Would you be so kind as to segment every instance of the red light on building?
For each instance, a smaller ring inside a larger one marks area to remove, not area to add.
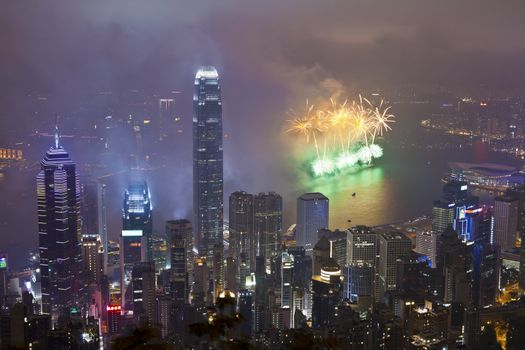
[[[107,307],[107,311],[121,311],[121,306],[119,305],[108,305]]]

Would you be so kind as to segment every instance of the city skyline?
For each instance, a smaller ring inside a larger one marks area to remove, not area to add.
[[[31,0],[32,4],[9,3],[0,14],[0,188],[0,349],[85,350],[134,348],[251,349],[309,348],[359,350],[517,350],[525,340],[525,100],[523,55],[524,3],[513,0],[504,5],[488,0],[423,4],[414,0],[384,4],[341,0],[247,3],[231,0],[216,4],[161,0],[155,3],[75,3],[59,0],[47,5]]]

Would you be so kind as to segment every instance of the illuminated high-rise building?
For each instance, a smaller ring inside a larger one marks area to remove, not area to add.
[[[366,226],[356,226],[348,229],[347,242],[347,256],[346,265],[344,269],[345,275],[345,296],[353,301],[357,301],[362,305],[368,305],[372,303],[372,299],[374,295],[374,285],[375,275],[377,271],[377,265],[379,249],[378,234]]]
[[[58,127],[55,129],[55,144],[47,152],[41,163],[41,169],[36,177],[38,206],[38,221],[40,256],[40,263],[42,294],[42,312],[55,316],[63,310],[75,304],[75,296],[78,285],[81,255],[80,248],[80,185],[76,166],[64,148],[60,145]]]
[[[314,246],[318,240],[318,229],[327,229],[329,220],[329,202],[327,197],[320,193],[306,193],[297,198],[297,216],[296,239],[298,246],[303,246],[308,254],[311,254]]]
[[[395,290],[397,287],[397,277],[396,260],[409,253],[412,247],[412,242],[406,235],[400,232],[392,232],[390,233],[384,233],[379,235],[379,254],[378,269],[380,296],[386,291]]]
[[[187,303],[191,284],[191,272],[193,268],[193,254],[192,249],[193,245],[192,230],[192,226],[190,221],[185,219],[166,221],[166,233],[169,244],[169,248],[171,272],[171,286],[173,301],[180,304]]]
[[[496,197],[494,204],[494,232],[493,243],[501,246],[501,252],[511,250],[516,246],[516,238],[518,230],[518,224],[519,202],[517,198],[509,196],[504,197]]]
[[[83,268],[88,283],[93,284],[99,284],[104,273],[103,258],[104,260],[104,253],[102,245],[99,234],[89,234],[85,233],[81,235],[81,240]]]
[[[146,322],[150,325],[153,325],[156,321],[157,308],[156,307],[156,299],[155,266],[153,261],[146,262],[141,262],[134,265],[132,272],[132,282],[131,284],[133,293],[133,314],[135,319],[140,322],[141,321]]]
[[[231,194],[229,198],[229,236],[230,240],[229,249],[229,255],[232,259],[230,261],[234,262],[235,277],[238,281],[236,284],[242,289],[246,289],[246,279],[251,272],[255,271],[255,255],[255,250],[251,249],[254,239],[254,221],[253,200],[254,196],[243,191],[238,191]]]
[[[252,243],[252,248],[254,251],[253,256],[264,256],[265,266],[265,271],[270,271],[270,264],[272,259],[278,255],[281,250],[282,216],[282,198],[279,194],[272,192],[267,193],[260,193],[254,197],[254,239]]]
[[[193,208],[196,245],[200,256],[213,256],[213,247],[217,244],[222,244],[223,238],[223,147],[221,90],[217,70],[213,67],[202,67],[197,71],[194,84],[193,107]]]
[[[454,221],[455,213],[455,203],[448,203],[441,201],[437,201],[433,203],[432,214],[432,231],[438,234],[442,234],[449,226],[453,225]]]
[[[123,225],[120,240],[120,258],[121,280],[122,308],[126,310],[131,309],[132,305],[131,303],[133,298],[131,292],[128,287],[131,282],[132,273],[134,265],[142,261],[152,261],[152,209],[148,185],[144,182],[133,182],[125,192],[123,215]]]
[[[436,267],[437,261],[436,262],[437,250],[437,244],[438,236],[435,232],[431,231],[420,231],[422,232],[417,232],[416,237],[416,246],[415,251],[428,257],[431,262],[432,267]]]

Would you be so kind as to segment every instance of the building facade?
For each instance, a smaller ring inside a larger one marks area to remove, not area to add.
[[[59,143],[59,133],[57,127],[55,133],[55,145],[49,149],[41,163],[41,169],[36,177],[38,210],[38,224],[40,255],[40,263],[42,294],[42,313],[55,315],[76,303],[76,294],[79,288],[79,280],[81,255],[80,246],[80,185],[75,163],[71,159],[68,153]]]
[[[196,245],[200,255],[209,257],[213,255],[213,248],[215,244],[222,244],[223,236],[223,149],[221,89],[217,70],[213,67],[201,67],[195,76],[193,102],[193,205]]]

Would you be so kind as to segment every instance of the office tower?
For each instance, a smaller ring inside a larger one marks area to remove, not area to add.
[[[399,258],[396,262],[396,273],[397,277],[396,286],[396,290],[402,293],[404,299],[414,303],[418,306],[424,306],[425,302],[432,293],[430,286],[429,270],[430,269],[427,256],[417,253],[413,251],[409,251],[408,253]]]
[[[233,257],[229,256],[225,259],[224,276],[224,289],[232,292],[236,294],[239,290],[239,271],[238,260]],[[242,288],[245,289],[245,282]],[[244,275],[246,277],[249,273]]]
[[[332,258],[336,261],[339,266],[345,266],[347,258],[347,232],[338,230],[332,231],[328,229],[318,229],[318,239],[320,239],[324,236],[328,239],[329,243],[329,252],[330,258]]]
[[[81,208],[82,216],[81,214],[82,227],[81,234],[98,234],[98,204],[98,192],[97,183],[91,180],[87,180],[82,182],[81,187]]]
[[[104,264],[103,266],[104,253],[99,234],[90,234],[84,233],[81,237],[81,244],[83,268],[84,273],[86,277],[86,282],[89,284],[98,284],[101,280],[102,276],[104,273]]]
[[[337,314],[337,306],[341,300],[342,292],[342,279],[341,268],[337,265],[333,259],[329,259],[329,261],[322,267],[319,275],[312,275],[312,297],[313,301],[312,308],[312,324],[313,328],[323,328],[332,326],[336,320]]]
[[[280,298],[281,302],[281,307],[289,309],[293,306],[292,296],[293,284],[293,278],[294,270],[293,272],[294,262],[294,257],[286,251],[282,253],[281,264],[281,294]]]
[[[255,239],[253,242],[253,256],[264,256],[265,262],[265,267],[266,271],[270,271],[270,261],[277,256],[281,250],[282,216],[282,199],[280,195],[273,192],[267,193],[260,193],[254,196],[254,233]]]
[[[271,319],[268,308],[269,307],[268,296],[269,287],[268,284],[266,270],[265,259],[263,255],[256,255],[255,288],[254,313],[254,332],[257,333],[267,328],[271,323]]]
[[[213,251],[212,272],[213,282],[214,300],[217,300],[217,298],[224,290],[224,271],[225,273],[224,246],[221,244],[217,244],[213,247]]]
[[[377,256],[379,251],[378,242],[378,234],[373,231],[367,226],[356,226],[349,229],[347,237],[347,258],[346,265],[357,265],[361,264],[375,266]]]
[[[437,243],[438,234],[433,231],[421,231],[416,233],[416,246],[415,251],[428,257],[431,263],[431,267],[436,267]]]
[[[238,303],[238,311],[242,318],[240,324],[240,332],[241,338],[247,339],[251,339],[252,335],[253,321],[253,292],[246,290],[242,290],[239,292]]]
[[[131,292],[128,288],[131,282],[132,272],[135,264],[145,261],[152,257],[151,247],[152,241],[152,237],[151,204],[149,191],[146,182],[133,182],[125,192],[123,215],[123,226],[120,239],[120,273],[121,282],[120,286],[122,299],[121,305],[123,310],[132,310],[133,296]]]
[[[320,275],[321,269],[328,261],[330,258],[330,241],[325,237],[327,236],[322,236],[313,248],[312,261],[312,275]]]
[[[458,329],[464,325],[464,321],[463,316],[465,308],[471,301],[472,285],[472,254],[469,248],[472,244],[468,244],[462,242],[455,231],[450,226],[440,237],[438,244],[438,268],[444,277],[443,282],[443,301],[446,303],[451,303],[452,311],[451,326]]]
[[[472,250],[472,305],[476,307],[483,307],[495,304],[495,302],[499,292],[499,286],[501,265],[500,260],[501,260],[500,251],[498,246],[493,246],[485,242],[481,242],[473,245]]]
[[[363,309],[372,304],[372,298],[374,294],[374,285],[375,275],[377,271],[377,257],[379,252],[378,235],[368,227],[364,226],[356,226],[348,229],[347,240],[347,253],[346,266],[344,270],[345,274],[345,296],[352,301],[358,301]]]
[[[135,319],[139,321],[139,323],[146,322],[150,325],[154,325],[156,321],[156,294],[155,271],[155,267],[154,262],[150,261],[146,262],[135,263],[132,271],[132,277],[133,307],[133,315]]]
[[[298,246],[304,246],[308,254],[311,254],[314,246],[318,240],[318,235],[317,233],[319,229],[327,229],[329,221],[329,201],[327,197],[320,193],[306,193],[297,198],[297,216],[296,239]]]
[[[289,247],[287,251],[289,255],[293,256],[292,293],[291,319],[291,324],[295,326],[297,310],[304,316],[311,317],[311,310],[312,304],[311,295],[312,261],[311,256],[306,255],[304,247],[299,247]]]
[[[436,201],[433,205],[432,212],[432,231],[438,234],[442,233],[446,230],[448,226],[453,225],[454,221],[455,213],[455,203],[448,203],[440,201]]]
[[[121,313],[122,313],[120,305],[112,304],[107,306],[106,311],[107,309],[108,321],[108,333],[110,336],[113,335],[120,333],[121,327]]]
[[[221,90],[218,73],[214,67],[202,67],[197,71],[194,84],[193,109],[193,207],[196,243],[200,256],[212,256],[214,244],[222,244],[223,238],[223,147]]]
[[[108,272],[107,271],[108,259],[108,222],[107,199],[107,187],[105,183],[99,181],[97,184],[97,203],[98,216],[97,214],[98,222],[98,233],[100,237],[104,254],[103,259],[103,265],[104,273]]]
[[[166,234],[168,238],[172,235],[182,236],[184,238],[185,250],[185,255],[187,278],[188,294],[190,289],[193,282],[194,253],[194,239],[192,223],[186,219],[177,219],[179,220],[168,221],[166,224]]]
[[[159,118],[158,123],[159,141],[163,141],[166,138],[171,134],[170,130],[173,125],[172,124],[175,120],[174,108],[175,106],[175,100],[171,98],[160,98],[159,101]]]
[[[501,247],[501,252],[512,250],[516,245],[516,237],[518,230],[518,219],[519,201],[517,198],[509,196],[505,196],[503,197],[496,197],[494,205],[494,238],[493,242]]]
[[[231,194],[229,198],[229,224],[230,240],[229,255],[235,258],[239,264],[239,270],[238,274],[241,287],[245,286],[246,268],[241,275],[241,263],[249,267],[249,271],[255,271],[255,257],[250,255],[255,252],[249,248],[253,246],[254,234],[254,223],[253,200],[253,195],[247,193],[243,191],[238,191]]]
[[[171,295],[175,303],[180,304],[188,303],[189,289],[189,278],[188,263],[191,263],[192,258],[187,256],[188,243],[187,240],[191,240],[192,231],[191,224],[188,220],[172,220],[166,222],[166,234],[168,241],[171,271],[170,282]]]
[[[472,255],[471,259],[472,263],[472,305],[476,307],[482,307],[494,304],[497,297],[500,277],[500,247],[497,245],[492,245],[491,242],[493,236],[494,220],[490,207],[480,207],[476,214],[472,218],[472,240],[473,245],[469,246],[469,251]]]
[[[411,241],[407,236],[400,232],[391,232],[389,233],[384,233],[379,235],[379,251],[378,272],[380,293],[379,294],[381,297],[384,292],[396,289],[397,274],[396,267],[396,260],[405,255],[411,250],[412,245]]]
[[[131,231],[145,238],[145,260],[148,261],[153,260],[152,249],[153,244],[152,235],[152,207],[151,198],[147,182],[143,181],[141,182],[134,182],[130,183],[124,194],[123,223],[123,231]]]
[[[80,188],[79,179],[75,164],[59,142],[58,126],[55,130],[55,144],[47,152],[41,163],[41,169],[36,177],[38,205],[38,219],[42,297],[42,313],[56,315],[61,311],[75,304],[76,285],[79,277],[81,255],[80,248]]]
[[[167,295],[162,295],[157,297],[157,323],[161,333],[161,337],[165,339],[170,333],[173,306],[174,302],[171,296]]]
[[[191,293],[191,304],[197,307],[203,307],[207,305],[211,305],[213,301],[212,294],[210,287],[210,270],[206,258],[203,257],[194,259],[194,282],[192,286]]]

